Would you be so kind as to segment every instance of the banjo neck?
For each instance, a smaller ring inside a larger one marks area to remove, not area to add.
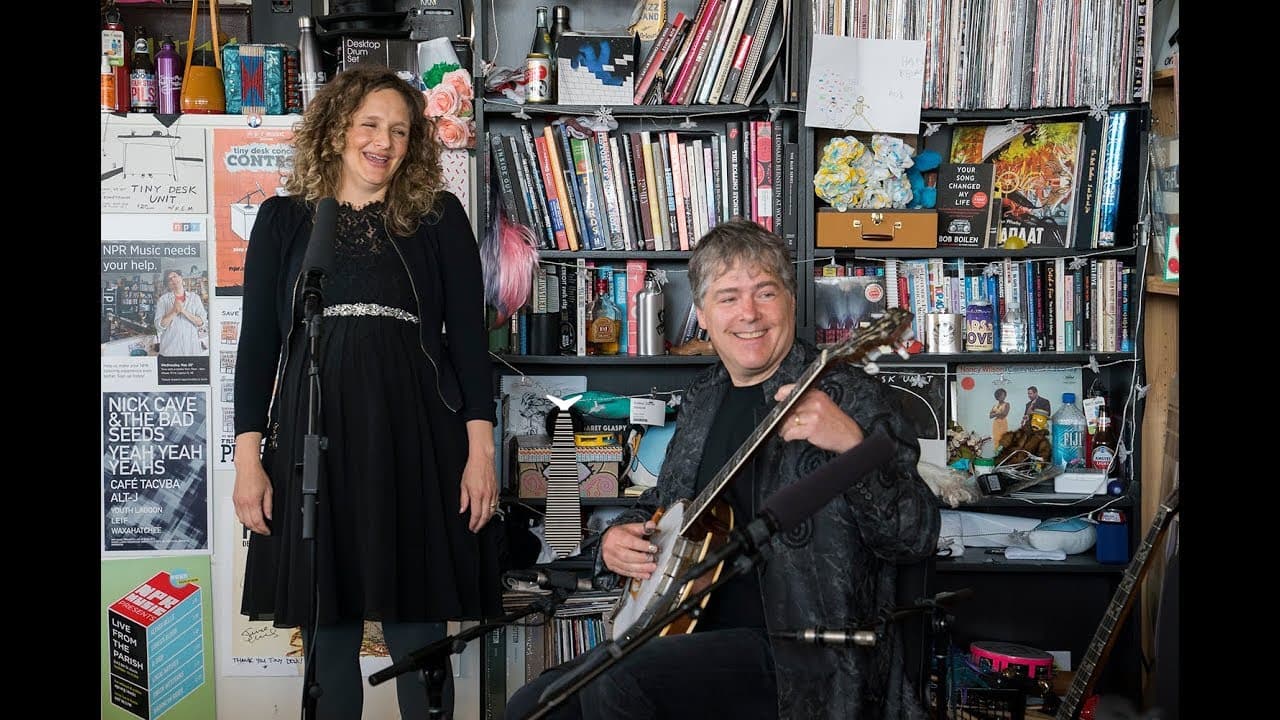
[[[773,407],[762,422],[757,426],[729,460],[724,464],[711,481],[693,501],[686,512],[680,531],[684,536],[698,521],[701,515],[713,502],[724,488],[778,424],[783,416],[795,405],[799,398],[823,372],[832,359],[830,350],[823,350],[820,355],[804,372],[789,395]]]

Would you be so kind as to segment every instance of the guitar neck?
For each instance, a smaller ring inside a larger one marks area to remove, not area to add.
[[[700,516],[741,468],[767,436],[773,431],[782,417],[795,405],[799,398],[823,372],[831,360],[830,350],[823,350],[820,356],[810,365],[796,382],[790,394],[772,408],[765,418],[752,432],[729,460],[722,466],[713,479],[695,499],[688,509],[680,530],[682,535],[696,523]]]
[[[1153,520],[1152,525],[1143,542],[1130,562],[1082,661],[1077,668],[1071,684],[1055,716],[1056,720],[1075,720],[1083,702],[1095,684],[1097,671],[1108,655],[1115,642],[1114,632],[1122,623],[1130,610],[1133,590],[1140,582],[1146,571],[1150,552],[1166,529],[1171,508],[1166,504],[1162,504]]]

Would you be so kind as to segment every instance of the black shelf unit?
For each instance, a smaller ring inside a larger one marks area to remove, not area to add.
[[[718,356],[681,356],[673,355],[639,356],[622,355],[602,356],[550,355],[517,355],[501,354],[499,360],[515,365],[524,365],[601,366],[692,366],[711,365],[718,361]]]
[[[952,508],[939,497],[938,504],[940,508],[973,511],[1000,510],[1046,510],[1061,513],[1076,513],[1087,510],[1095,510],[1104,506],[1123,509],[1135,507],[1135,500],[1130,496],[1091,495],[1075,499],[1060,499],[1026,498],[1006,496],[996,496],[986,497]]]
[[[989,554],[982,548],[966,548],[964,556],[956,558],[938,558],[935,563],[935,572],[942,574],[965,573],[1066,573],[1073,574],[1082,573],[1112,575],[1123,574],[1127,566],[1100,563],[1096,560],[1092,551],[1067,556],[1065,560],[1059,561],[1051,560],[1007,559],[1001,554]]]
[[[997,248],[932,248],[928,249],[890,248],[883,249],[865,248],[816,248],[813,253],[814,262],[834,257],[851,259],[864,258],[948,258],[1013,259],[1072,257],[1087,255],[1091,257],[1133,257],[1138,254],[1133,246],[1119,247],[1087,250],[1068,248],[1041,248],[1021,250],[1009,250]]]

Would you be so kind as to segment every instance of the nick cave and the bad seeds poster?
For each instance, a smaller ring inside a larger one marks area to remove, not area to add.
[[[106,392],[102,393],[103,453],[103,551],[208,551],[209,512],[208,485],[206,394],[202,391],[169,392]]]

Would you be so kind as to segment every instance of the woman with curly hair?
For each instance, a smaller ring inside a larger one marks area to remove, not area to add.
[[[319,92],[294,130],[292,172],[285,185],[290,196],[269,198],[261,204],[246,253],[241,333],[235,371],[235,510],[250,532],[241,613],[283,628],[301,627],[307,664],[315,662],[318,718],[359,718],[364,700],[358,656],[365,620],[380,621],[394,661],[444,635],[444,621],[500,614],[499,581],[492,520],[497,508],[492,404],[479,253],[471,226],[458,199],[443,188],[439,147],[420,92],[385,68],[360,67],[340,72]],[[331,242],[334,261],[325,279],[316,353],[321,404],[317,434],[327,440],[320,455],[313,541],[302,537],[304,442],[309,423],[312,330],[305,321],[302,270],[308,242]],[[415,672],[398,677],[397,695],[402,718],[427,716],[426,690]],[[337,200],[336,237],[309,238],[321,199]],[[445,710],[452,709],[451,687],[446,685]]]

